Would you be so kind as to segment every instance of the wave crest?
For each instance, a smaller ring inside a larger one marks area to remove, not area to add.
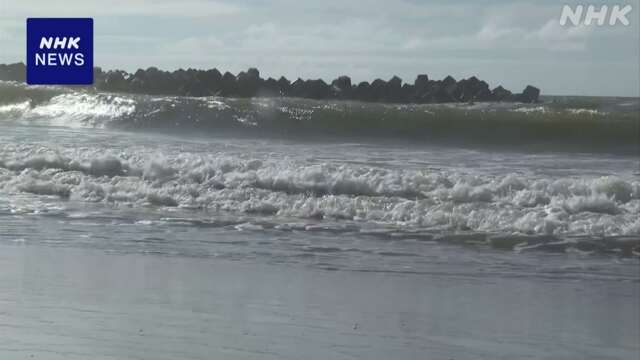
[[[198,133],[209,132],[213,134],[228,131],[259,136],[315,136],[378,137],[462,144],[480,144],[559,149],[566,148],[584,151],[614,151],[635,152],[638,146],[637,133],[640,123],[637,115],[640,105],[627,106],[630,99],[600,99],[598,105],[588,104],[589,108],[577,109],[578,100],[556,100],[542,104],[528,105],[504,103],[408,105],[379,104],[342,101],[329,102],[290,98],[260,98],[248,99],[171,97],[98,93],[55,88],[34,89],[20,85],[0,82],[0,116],[13,121],[39,122],[55,126],[108,128]]]

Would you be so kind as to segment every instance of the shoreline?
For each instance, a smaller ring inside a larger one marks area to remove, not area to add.
[[[54,359],[116,358],[197,359],[220,357],[231,359],[351,359],[355,358],[384,359],[452,358],[459,360],[532,357],[543,358],[626,359],[637,354],[638,324],[629,319],[637,319],[640,283],[575,281],[523,278],[506,279],[487,276],[472,279],[332,271],[251,262],[135,254],[110,254],[103,251],[75,248],[1,244],[0,251],[1,280],[0,321],[4,324],[0,352],[4,359],[20,359],[27,357]]]

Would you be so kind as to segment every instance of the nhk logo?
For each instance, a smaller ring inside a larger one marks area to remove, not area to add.
[[[93,84],[93,20],[89,18],[28,18],[27,23],[27,84]]]
[[[565,26],[570,21],[573,26],[578,26],[583,24],[586,26],[590,26],[595,24],[599,26],[607,25],[612,26],[619,24],[626,26],[630,24],[629,20],[627,17],[632,10],[632,5],[627,5],[623,6],[617,5],[610,7],[606,5],[603,5],[599,8],[593,5],[586,6],[578,5],[573,8],[568,5],[564,5],[560,19],[560,25]]]

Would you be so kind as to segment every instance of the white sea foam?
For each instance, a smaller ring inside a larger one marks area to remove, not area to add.
[[[12,104],[0,105],[0,114],[4,115],[15,116],[24,114],[24,113],[30,109],[30,101],[23,101],[25,102],[14,103]]]
[[[640,236],[640,183],[637,179],[612,176],[541,178],[512,173],[496,175],[458,171],[393,169],[333,163],[307,164],[301,161],[260,159],[220,154],[205,155],[182,152],[175,154],[141,153],[94,149],[70,149],[55,151],[45,147],[21,145],[0,145],[0,191],[12,193],[19,192],[48,196],[58,196],[80,201],[139,206],[177,207],[272,217],[277,222],[292,218],[344,220],[412,229],[551,235],[610,236]]]
[[[524,113],[546,113],[549,111],[547,107],[543,106],[539,106],[535,107],[520,107],[513,110],[512,109],[513,112]]]
[[[65,93],[53,97],[49,100],[36,106],[32,106],[30,101],[0,106],[0,113],[12,117],[19,117],[24,121],[31,121],[46,120],[48,124],[55,126],[73,127],[104,127],[111,121],[134,113],[136,106],[135,100],[126,97],[104,94],[76,93]]]
[[[598,115],[606,115],[606,113],[595,109],[575,109],[569,108],[571,109],[566,109],[567,112],[572,114],[579,115],[589,115],[593,116]]]

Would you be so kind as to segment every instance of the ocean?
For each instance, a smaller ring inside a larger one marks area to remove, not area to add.
[[[638,156],[640,99],[631,98],[545,97],[540,104],[495,103],[408,105],[270,98],[243,99],[174,97],[102,93],[63,87],[27,87],[19,83],[0,82],[0,341],[0,358],[19,359],[32,355],[42,358],[202,359],[217,353],[218,358],[399,359],[634,359],[640,352],[640,166]]]

